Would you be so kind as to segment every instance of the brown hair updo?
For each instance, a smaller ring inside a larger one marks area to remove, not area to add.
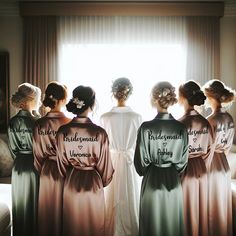
[[[175,104],[177,101],[176,97],[175,88],[168,82],[164,81],[156,84],[153,88],[151,94],[151,99],[152,105],[154,105],[158,102],[161,108],[166,109],[170,106]]]
[[[198,84],[194,81],[188,81],[179,87],[179,95],[185,98],[188,102],[190,106],[198,105],[197,106],[203,105],[206,99],[206,97]]]
[[[118,100],[127,100],[130,95],[132,94],[133,88],[133,87],[129,79],[125,78],[119,78],[115,80],[112,85],[112,92],[114,97]]]
[[[225,85],[224,83],[218,80],[211,80],[205,84],[203,88],[204,88],[204,91],[207,97],[212,98],[219,102],[220,104],[223,103],[230,103],[234,101],[235,99],[236,94],[235,91],[226,86]]]
[[[51,109],[55,108],[57,101],[66,99],[67,97],[67,87],[59,82],[54,81],[50,83],[49,83],[45,91],[45,97],[44,95],[43,105],[46,107],[50,107]]]
[[[95,103],[95,94],[94,90],[90,87],[87,87],[80,85],[73,90],[73,96],[72,98],[66,106],[66,107],[68,111],[73,113],[74,114],[79,115],[81,114],[90,107],[91,109],[92,110]]]

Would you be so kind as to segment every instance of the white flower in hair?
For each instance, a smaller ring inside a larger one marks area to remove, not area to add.
[[[85,106],[85,104],[83,100],[79,100],[78,98],[73,98],[73,103],[75,103],[77,108],[80,109],[84,106]]]

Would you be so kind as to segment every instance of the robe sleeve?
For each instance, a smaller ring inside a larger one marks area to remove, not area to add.
[[[33,132],[33,146],[34,162],[34,166],[39,173],[40,173],[42,168],[45,157],[43,156],[45,156],[43,152],[42,145],[40,138],[37,131],[38,131],[38,126],[36,123],[36,125]]]
[[[145,140],[143,136],[143,134],[142,127],[140,127],[138,131],[138,133],[136,143],[134,158],[134,165],[137,173],[141,176],[142,176],[145,174],[146,170],[150,163],[149,159],[150,160],[149,156],[146,151],[147,150],[145,144]]]
[[[16,153],[17,155],[18,148],[17,148],[18,146],[14,131],[12,129],[12,124],[10,123],[8,127],[8,144],[10,152],[14,160],[16,157]]]
[[[70,164],[67,157],[65,146],[65,144],[63,140],[63,133],[58,132],[56,136],[56,144],[57,160],[57,164],[59,172],[61,176],[65,177],[66,175],[67,170],[70,165]]]
[[[96,164],[96,168],[102,179],[103,185],[104,187],[108,185],[111,181],[113,176],[114,171],[110,155],[109,146],[109,142],[108,137],[105,131],[104,130],[104,134],[102,134],[102,140],[100,145],[101,145],[100,149],[100,153],[98,161]]]
[[[202,156],[203,160],[204,159],[207,170],[210,170],[210,166],[214,155],[215,145],[214,138],[215,140],[213,129],[211,125],[209,123],[209,127],[208,129],[209,133],[208,142],[207,153],[203,155]]]
[[[182,156],[179,162],[175,164],[175,166],[176,170],[180,173],[182,173],[187,165],[188,159],[188,134],[186,129],[184,129],[183,136],[183,147]]]

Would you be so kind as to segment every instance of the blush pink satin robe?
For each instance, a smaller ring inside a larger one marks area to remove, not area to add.
[[[64,181],[60,174],[58,170],[56,159],[56,139],[55,139],[57,131],[61,125],[68,123],[71,119],[66,118],[62,112],[49,112],[42,119],[37,120],[34,131],[33,138],[34,166],[40,174],[39,203],[38,206],[38,236],[58,236],[61,234],[62,224],[61,220],[62,216],[62,199],[63,183]]]
[[[213,131],[215,135],[214,154],[210,168],[209,179],[209,236],[220,236],[224,235],[231,236],[232,234],[232,203],[231,180],[231,174],[228,162],[226,157],[232,145],[234,135],[235,131],[233,118],[229,113],[225,112],[223,108],[221,108],[211,115],[208,119],[213,128]]]
[[[188,152],[189,150],[188,162],[187,166],[183,174],[182,179],[182,183],[184,203],[185,234],[188,236],[208,236],[208,188],[207,167],[213,154],[211,150],[213,143],[213,136],[212,129],[208,121],[195,110],[190,110],[179,120],[184,123],[188,131],[189,143]]]
[[[109,142],[108,137],[104,129],[92,123],[89,118],[83,117],[76,117],[68,124],[60,128],[57,135],[58,166],[61,173],[65,178],[63,201],[63,236],[91,236],[93,235],[100,236],[104,235],[105,225],[105,204],[103,187],[107,186],[112,179],[113,172],[114,172],[110,156],[109,147]]]

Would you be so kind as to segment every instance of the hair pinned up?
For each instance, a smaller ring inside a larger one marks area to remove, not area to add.
[[[236,94],[235,90],[233,90],[225,85],[222,81],[216,80],[211,80],[205,84],[203,88],[206,95],[206,96],[214,99],[220,103],[220,104],[223,103],[227,104],[232,102],[235,100]]]
[[[63,100],[67,98],[67,87],[64,85],[56,81],[55,81],[48,83],[46,90],[45,89],[45,94],[43,102],[43,105],[46,107],[50,107],[51,109],[55,108],[56,103],[60,100]]]
[[[90,107],[92,110],[95,103],[95,94],[94,90],[90,87],[86,87],[81,85],[81,86],[76,87],[73,91],[73,96],[70,100],[66,107],[68,111],[73,113],[74,114],[79,115],[81,114]]]
[[[29,83],[24,83],[19,85],[16,92],[12,95],[11,100],[12,105],[16,107],[17,108],[21,108],[22,104],[26,103],[29,101],[37,100],[40,97],[41,93],[41,89]]]
[[[151,95],[151,99],[152,105],[154,105],[155,106],[157,102],[158,102],[161,108],[166,109],[170,106],[175,104],[177,101],[175,92],[175,88],[168,82],[164,81],[158,83],[153,87]]]
[[[200,87],[196,82],[191,80],[185,83],[179,87],[179,95],[185,98],[188,102],[190,106],[198,105],[197,106],[203,105],[206,99],[206,97]]]
[[[133,87],[129,79],[125,78],[119,78],[115,80],[112,85],[112,92],[114,97],[118,100],[127,100],[130,95],[132,94],[133,88]]]

